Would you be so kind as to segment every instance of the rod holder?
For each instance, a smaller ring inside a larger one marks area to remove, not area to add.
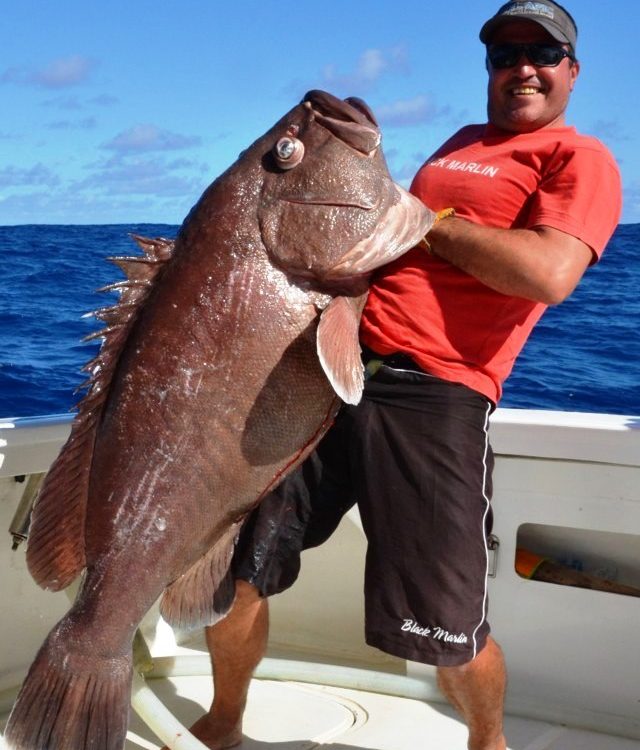
[[[27,539],[30,523],[32,509],[39,490],[45,475],[44,473],[38,473],[29,475],[20,500],[9,527],[9,532],[13,538],[12,549],[15,551],[23,541]],[[17,477],[15,481],[19,481]]]

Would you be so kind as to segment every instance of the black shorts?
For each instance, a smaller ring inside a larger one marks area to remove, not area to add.
[[[344,406],[331,429],[311,456],[264,499],[243,528],[234,559],[234,574],[256,586],[264,597],[287,589],[299,575],[301,550],[322,544],[333,532],[344,515],[357,500],[368,544],[365,572],[365,630],[367,643],[384,651],[409,660],[450,667],[468,662],[484,647],[489,630],[487,618],[488,535],[491,529],[491,474],[494,463],[487,432],[491,402],[471,389],[421,373],[398,368],[398,360],[393,367],[383,366],[366,382],[363,400],[356,406]]]

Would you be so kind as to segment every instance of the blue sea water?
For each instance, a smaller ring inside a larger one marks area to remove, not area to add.
[[[110,303],[108,295],[96,293],[96,289],[122,278],[117,268],[104,260],[108,256],[137,254],[129,233],[151,236],[175,237],[177,226],[140,224],[134,225],[30,225],[0,228],[0,418],[66,413],[81,396],[73,393],[85,378],[80,368],[96,354],[99,343],[81,343],[82,338],[98,328],[97,321],[82,315]],[[574,294],[563,304],[547,311],[532,335],[507,382],[501,406],[640,415],[640,224],[618,226],[601,262],[590,269]]]

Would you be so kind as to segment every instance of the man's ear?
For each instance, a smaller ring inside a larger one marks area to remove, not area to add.
[[[575,85],[578,76],[580,71],[580,62],[576,60],[572,65],[570,71],[571,78],[570,85],[570,90],[572,91]]]

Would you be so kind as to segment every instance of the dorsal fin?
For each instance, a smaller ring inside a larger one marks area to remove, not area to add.
[[[153,239],[132,236],[146,255],[127,258],[120,257],[112,259],[126,274],[127,279],[103,288],[108,291],[116,290],[121,292],[118,304],[96,310],[94,316],[106,324],[105,328],[86,337],[84,341],[102,337],[103,342],[98,355],[82,368],[91,375],[81,387],[89,390],[77,406],[78,412],[73,423],[70,436],[46,476],[33,510],[27,550],[27,560],[30,572],[38,584],[44,588],[59,590],[69,585],[85,566],[84,533],[88,486],[96,429],[116,365],[132,325],[148,294],[159,270],[170,257],[174,245],[173,241],[161,238]]]
[[[152,239],[143,237],[135,234],[130,234],[131,238],[138,244],[148,258],[159,261],[165,261],[170,258],[174,247],[174,241],[163,238],[156,238]]]
[[[137,257],[112,257],[107,259],[119,266],[126,276],[129,282],[140,282],[144,283],[148,282],[154,278],[157,271],[157,265],[163,263],[163,261],[151,260],[147,258]]]

